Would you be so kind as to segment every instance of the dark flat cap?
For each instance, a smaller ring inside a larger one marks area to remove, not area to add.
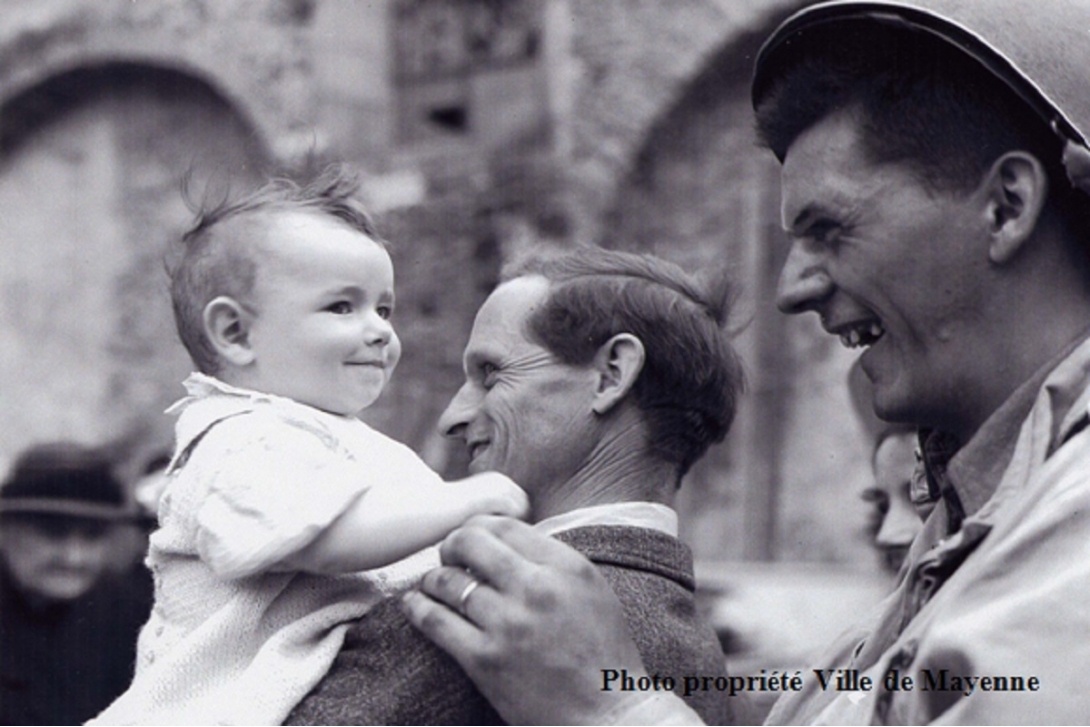
[[[114,474],[112,463],[107,453],[100,449],[69,442],[58,442],[33,447],[27,450],[16,459],[7,478],[0,487],[0,515],[24,514],[48,515],[100,520],[123,520],[133,518],[134,511],[127,498],[124,487]]]

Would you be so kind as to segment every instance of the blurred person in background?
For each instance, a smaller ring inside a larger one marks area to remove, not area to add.
[[[909,425],[885,422],[877,418],[871,407],[873,388],[857,360],[849,372],[849,390],[854,410],[872,447],[870,451],[873,476],[872,483],[862,491],[862,498],[871,505],[867,528],[868,535],[879,552],[882,568],[891,574],[896,574],[900,571],[912,542],[922,528],[924,515],[914,502],[913,492],[922,492],[926,498],[926,480],[918,466],[916,430]]]
[[[891,431],[885,433],[876,445],[872,458],[874,477],[873,485],[865,489],[862,494],[864,500],[872,504],[874,513],[869,526],[874,545],[880,552],[883,567],[892,574],[898,573],[906,557],[911,544],[921,529],[923,523],[911,498],[911,491],[916,462],[916,440],[914,431]]]
[[[90,718],[126,688],[132,675],[136,636],[150,609],[150,580],[142,566],[134,570],[125,563],[115,563],[119,553],[114,536],[132,523],[135,515],[106,451],[67,442],[32,447],[16,459],[0,490],[0,725],[79,724]]]
[[[159,502],[167,481],[167,469],[171,460],[171,450],[160,450],[147,459],[142,471],[133,486],[133,496],[140,514],[149,527],[153,527],[157,518]],[[141,552],[142,557],[146,550]]]

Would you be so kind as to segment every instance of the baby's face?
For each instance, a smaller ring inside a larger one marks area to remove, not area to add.
[[[249,343],[255,358],[247,383],[250,388],[291,398],[332,413],[352,416],[375,401],[388,381],[400,357],[401,345],[390,320],[394,304],[394,276],[390,257],[378,243],[337,220],[305,212],[279,213],[269,221],[263,240],[255,245],[258,267],[251,305],[257,311],[249,332]]]

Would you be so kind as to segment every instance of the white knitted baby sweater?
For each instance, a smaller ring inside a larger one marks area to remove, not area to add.
[[[160,528],[151,536],[147,562],[155,577],[155,607],[139,638],[136,676],[130,688],[92,723],[102,724],[279,724],[327,671],[342,644],[348,621],[358,618],[381,596],[407,586],[438,561],[431,550],[390,567],[366,573],[330,576],[280,570],[285,558],[302,549],[364,493],[373,487],[396,487],[403,481],[444,483],[411,449],[373,430],[355,418],[332,415],[288,399],[235,388],[198,373],[184,382],[190,395],[167,411],[178,414],[176,451],[159,509]]]

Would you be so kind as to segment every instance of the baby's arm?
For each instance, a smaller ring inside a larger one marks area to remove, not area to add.
[[[433,483],[405,482],[371,489],[359,497],[311,543],[288,559],[287,566],[304,571],[328,573],[345,573],[382,567],[436,543],[469,518],[478,514],[496,514],[524,518],[530,512],[526,493],[506,476],[496,472],[484,472],[466,479],[437,486]]]

